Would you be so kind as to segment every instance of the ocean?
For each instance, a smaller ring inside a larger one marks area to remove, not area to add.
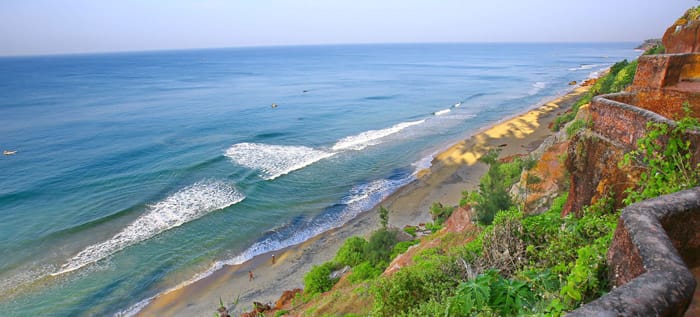
[[[294,245],[349,221],[416,177],[416,171],[428,167],[435,153],[487,126],[534,107],[571,89],[568,83],[593,77],[617,61],[636,58],[635,43],[404,44],[266,47],[0,58],[0,149],[18,152],[0,157],[0,283],[0,311],[3,316],[99,316],[121,314],[163,292],[203,277],[226,264],[242,263],[256,255]]]

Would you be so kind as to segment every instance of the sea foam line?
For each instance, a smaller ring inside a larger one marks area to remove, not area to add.
[[[125,248],[150,238],[160,233],[201,217],[210,212],[228,207],[242,201],[246,197],[233,186],[219,181],[202,181],[186,187],[157,203],[149,206],[147,211],[109,240],[89,246],[70,259],[57,271],[50,275],[55,276],[70,272],[105,258]]]

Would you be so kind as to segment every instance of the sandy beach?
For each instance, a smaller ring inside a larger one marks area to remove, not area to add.
[[[589,87],[578,87],[569,93],[529,111],[504,120],[477,132],[436,155],[430,168],[420,172],[416,180],[396,191],[380,204],[390,210],[390,225],[401,228],[406,225],[414,225],[431,221],[428,207],[435,201],[446,205],[457,205],[462,191],[474,189],[487,168],[485,164],[478,162],[478,158],[492,148],[501,148],[501,157],[529,153],[553,133],[548,126],[556,117],[569,109]],[[274,303],[285,289],[303,288],[303,276],[312,266],[331,259],[346,238],[357,235],[366,236],[378,228],[378,213],[374,209],[362,214],[340,228],[331,230],[304,243],[274,252],[276,260],[272,265],[272,253],[264,254],[240,265],[228,266],[201,280],[156,298],[137,314],[137,316],[212,316],[218,306],[220,296],[228,304],[240,295],[240,302],[234,311],[239,312],[249,310],[253,302]],[[249,271],[253,272],[255,279],[249,280]]]

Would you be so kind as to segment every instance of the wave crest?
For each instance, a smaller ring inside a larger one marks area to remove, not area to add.
[[[399,132],[409,127],[421,124],[425,122],[425,119],[421,120],[400,123],[388,128],[379,130],[371,130],[363,132],[357,135],[345,137],[337,142],[331,149],[335,151],[348,150],[361,150],[367,147],[381,143],[381,139],[388,136]]]
[[[210,212],[228,207],[242,201],[246,197],[234,187],[226,183],[215,181],[202,181],[186,187],[157,203],[149,206],[147,211],[133,222],[109,240],[104,242],[89,246],[77,254],[61,267],[59,271],[50,274],[54,276],[76,270],[84,266],[101,260],[127,247],[148,239],[160,233],[201,217]]]
[[[255,143],[238,143],[226,150],[225,155],[238,164],[259,171],[261,177],[267,180],[271,180],[288,173],[312,164],[320,160],[335,154],[303,146],[289,146],[271,145]]]

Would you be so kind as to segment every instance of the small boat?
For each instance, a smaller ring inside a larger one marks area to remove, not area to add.
[[[17,153],[17,151],[4,150],[3,153],[3,155],[13,155]]]
[[[271,108],[277,108],[278,106],[276,103],[272,103],[271,106]]]

